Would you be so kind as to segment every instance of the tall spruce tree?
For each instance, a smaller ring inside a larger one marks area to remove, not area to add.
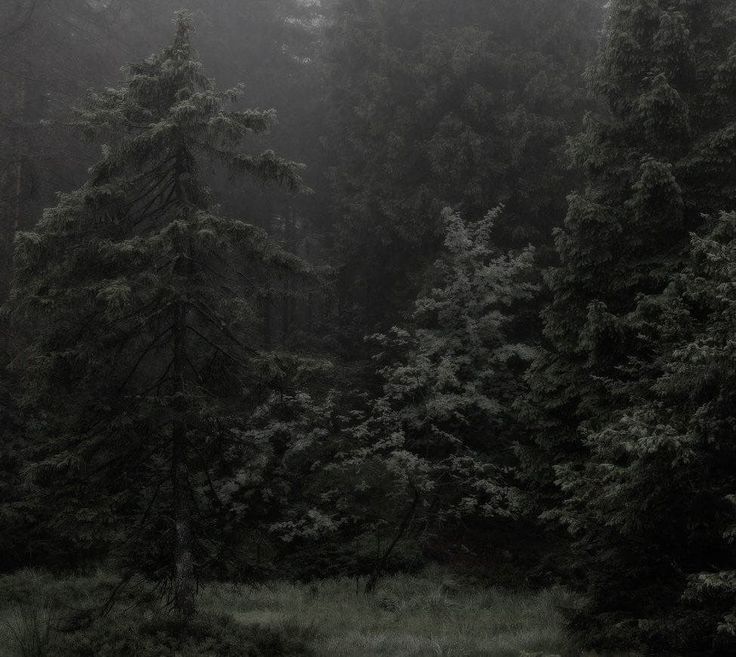
[[[103,155],[80,190],[61,195],[33,232],[20,233],[16,240],[16,281],[11,300],[15,321],[27,329],[14,363],[22,370],[24,408],[33,414],[34,480],[58,514],[59,531],[72,524],[77,537],[92,536],[94,544],[106,543],[128,573],[141,573],[167,585],[172,606],[183,619],[195,611],[195,580],[217,541],[214,522],[227,520],[230,512],[220,492],[237,474],[248,410],[268,386],[267,356],[262,350],[259,304],[281,280],[307,272],[304,263],[276,247],[262,231],[246,223],[216,215],[203,177],[202,162],[213,161],[234,173],[299,189],[298,166],[268,151],[252,156],[239,149],[246,138],[267,131],[275,118],[271,111],[230,111],[227,106],[238,97],[237,91],[218,92],[204,74],[190,43],[191,19],[181,14],[173,43],[161,52],[129,68],[126,86],[94,94],[78,121],[88,137],[103,144]]]
[[[556,474],[569,503],[557,511],[577,538],[577,557],[592,586],[591,617],[601,621],[597,628],[616,642],[632,640],[651,618],[676,607],[696,545],[685,526],[697,516],[682,507],[691,504],[686,483],[670,470],[646,467],[647,455],[686,461],[688,448],[661,424],[649,438],[632,425],[632,409],[642,400],[652,399],[652,388],[664,373],[666,352],[681,338],[677,318],[662,312],[663,293],[688,260],[689,233],[704,226],[703,216],[736,207],[734,122],[736,9],[724,0],[693,2],[682,0],[618,0],[611,4],[606,40],[593,71],[593,87],[608,112],[590,117],[571,151],[586,173],[586,187],[571,196],[565,226],[555,236],[560,263],[548,276],[553,299],[544,316],[549,348],[529,374],[539,415],[539,442],[544,462],[562,464]],[[636,463],[639,485],[616,478],[615,472],[626,463]],[[653,622],[649,636],[652,641],[659,628]]]

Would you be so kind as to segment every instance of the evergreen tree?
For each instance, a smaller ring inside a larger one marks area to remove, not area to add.
[[[700,621],[699,634],[705,636],[705,645],[713,651],[730,655],[736,648],[736,557],[734,542],[736,527],[736,502],[733,473],[736,468],[736,454],[733,443],[733,429],[736,424],[736,377],[733,336],[736,329],[736,289],[733,282],[736,269],[736,214],[723,215],[704,238],[693,237],[691,265],[675,283],[689,320],[682,340],[666,359],[664,374],[653,388],[658,400],[659,422],[674,428],[691,456],[688,489],[689,514],[679,520],[692,531],[688,538],[694,558],[688,564],[688,587],[683,596],[687,612]],[[664,476],[671,477],[669,470]]]
[[[382,573],[435,558],[450,560],[464,548],[498,556],[508,545],[502,537],[520,509],[520,493],[516,486],[514,444],[522,438],[515,407],[524,394],[524,371],[534,356],[534,349],[513,339],[524,316],[520,308],[530,306],[537,293],[532,248],[516,253],[503,253],[490,242],[499,211],[470,224],[448,209],[444,214],[445,250],[433,269],[432,289],[417,299],[410,324],[370,338],[379,351],[375,358],[383,389],[377,400],[369,391],[333,390],[323,398],[310,395],[274,395],[259,413],[258,434],[272,436],[266,442],[284,446],[269,490],[273,496],[284,496],[269,532],[290,572],[344,574],[367,577],[367,590],[372,590]],[[335,369],[332,378],[343,376]]]
[[[732,4],[721,0],[697,3],[675,0],[619,0],[612,3],[605,42],[593,72],[594,90],[605,103],[608,113],[588,117],[584,131],[571,148],[586,175],[586,187],[571,196],[565,226],[555,236],[561,264],[548,275],[553,299],[544,316],[548,348],[529,373],[539,414],[539,455],[533,476],[542,487],[555,477],[543,464],[560,463],[556,476],[568,503],[556,511],[576,536],[578,565],[592,584],[591,613],[601,634],[613,636],[613,643],[634,639],[634,627],[645,628],[650,617],[670,612],[677,603],[700,541],[709,542],[709,531],[699,536],[685,519],[696,522],[698,507],[706,524],[715,507],[689,497],[687,478],[690,447],[658,419],[656,402],[638,409],[642,400],[650,400],[665,372],[668,355],[681,338],[684,329],[675,309],[664,312],[669,286],[688,261],[689,233],[703,226],[703,215],[734,208],[733,166],[736,155],[733,138],[734,60],[736,17]],[[656,643],[657,623],[653,623],[648,639]]]
[[[511,516],[519,511],[519,497],[513,472],[515,444],[521,439],[515,406],[524,394],[523,374],[536,353],[530,346],[514,341],[520,330],[515,325],[523,316],[519,309],[535,298],[537,290],[533,272],[533,249],[505,254],[491,244],[492,232],[500,212],[491,212],[479,221],[467,223],[449,209],[444,214],[445,236],[443,257],[435,264],[432,290],[417,299],[410,328],[395,327],[390,334],[373,336],[383,350],[376,358],[382,363],[383,390],[360,432],[369,441],[363,455],[370,460],[378,457],[401,472],[409,498],[403,506],[424,516],[427,534],[453,535],[456,546],[462,539],[462,526]]]
[[[92,535],[94,543],[107,542],[128,573],[141,573],[169,586],[171,604],[184,619],[195,611],[195,579],[218,540],[213,524],[226,521],[231,511],[218,495],[240,464],[248,410],[266,391],[270,375],[262,345],[259,306],[272,287],[306,271],[305,264],[274,246],[259,228],[216,215],[202,176],[202,163],[210,159],[238,174],[300,188],[298,167],[268,151],[253,156],[239,150],[244,140],[269,128],[275,115],[269,111],[231,111],[226,107],[238,91],[218,92],[204,74],[190,43],[191,21],[182,14],[172,46],[129,69],[126,86],[94,94],[78,121],[87,136],[105,146],[84,187],[60,197],[33,232],[20,233],[16,240],[17,281],[12,294],[12,310],[19,325],[27,327],[25,340],[15,358],[23,377],[23,405],[34,414],[34,478],[58,513],[59,531],[71,526],[78,536]]]
[[[736,215],[724,215],[703,237],[692,237],[689,263],[671,278],[663,293],[643,299],[632,318],[644,332],[657,325],[661,338],[653,348],[657,374],[603,424],[584,432],[584,443],[591,455],[584,464],[559,468],[560,481],[569,499],[565,517],[590,559],[595,596],[589,610],[594,613],[598,638],[609,646],[636,643],[638,648],[689,654],[732,654],[735,647],[732,615],[734,602],[733,575],[736,557],[731,539],[734,525],[733,478],[736,456],[731,433],[736,422],[734,393],[733,340],[736,306],[733,280],[736,264]]]
[[[553,348],[537,376],[548,409],[574,421],[599,412],[612,400],[603,383],[607,377],[620,377],[617,367],[625,360],[645,356],[650,339],[626,328],[625,315],[635,307],[639,295],[662,291],[668,275],[685,256],[689,232],[702,224],[702,215],[728,209],[734,202],[731,167],[736,151],[731,148],[733,80],[731,48],[736,30],[730,3],[714,0],[695,7],[690,2],[619,1],[612,4],[605,45],[593,73],[595,91],[608,107],[608,115],[588,117],[585,129],[571,151],[587,175],[587,187],[571,196],[564,228],[557,232],[556,242],[561,262],[549,275],[554,299],[546,314],[546,333]]]
[[[53,203],[57,191],[72,189],[84,181],[90,156],[89,148],[79,142],[70,120],[71,108],[81,94],[114,78],[125,60],[151,51],[154,43],[158,45],[160,30],[156,30],[155,43],[151,35],[154,27],[168,30],[172,13],[181,3],[169,8],[163,0],[154,6],[134,0],[9,0],[0,6],[0,301],[6,301],[12,277],[13,245],[14,232],[32,227],[43,208]]]
[[[487,209],[503,203],[507,210],[495,232],[506,247],[551,244],[551,230],[564,219],[566,190],[572,186],[572,176],[560,163],[566,137],[576,130],[586,104],[582,74],[587,59],[594,46],[601,7],[595,0],[569,2],[516,0],[498,2],[415,0],[398,3],[389,0],[343,1],[336,5],[334,24],[328,34],[328,55],[330,60],[329,99],[335,127],[330,135],[337,147],[335,230],[339,271],[338,294],[343,329],[362,337],[366,326],[385,330],[407,309],[421,288],[423,277],[442,248],[443,228],[438,221],[442,208],[449,206],[466,216],[481,216]]]

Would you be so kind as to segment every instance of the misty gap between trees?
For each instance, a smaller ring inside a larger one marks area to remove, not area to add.
[[[375,596],[384,580],[426,582],[435,568],[474,585],[529,592],[568,590],[577,602],[562,610],[568,653],[727,657],[736,648],[736,2],[719,0],[0,0],[0,573],[0,605],[18,602],[30,576],[48,582],[105,572],[85,605],[79,587],[63,615],[21,657],[312,655],[314,636],[249,628],[205,611],[209,584],[328,587],[327,580],[353,581],[357,596]],[[125,605],[146,610],[129,630],[111,619]]]

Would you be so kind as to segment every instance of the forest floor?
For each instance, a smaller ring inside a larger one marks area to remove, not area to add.
[[[247,626],[259,626],[306,639],[317,657],[548,657],[573,654],[564,630],[562,608],[577,605],[578,599],[560,588],[532,593],[512,592],[463,582],[442,571],[429,571],[422,575],[399,575],[383,578],[374,594],[368,596],[350,579],[323,580],[312,584],[273,583],[256,587],[232,584],[207,585],[201,592],[200,607],[205,612],[231,615],[237,623]],[[56,579],[40,573],[29,572],[0,578],[0,657],[55,657],[51,655],[30,655],[19,648],[14,636],[18,631],[43,633],[45,627],[62,609],[79,608],[94,600],[115,580],[103,574],[92,578]]]
[[[293,627],[312,635],[317,657],[508,657],[560,655],[568,648],[560,607],[574,602],[569,594],[557,589],[533,593],[517,593],[458,584],[449,576],[439,577],[429,574],[423,576],[400,575],[384,578],[373,595],[366,596],[351,579],[325,580],[309,586],[280,583],[256,589],[221,585],[207,589],[203,596],[203,605],[215,611],[230,613],[241,623]]]

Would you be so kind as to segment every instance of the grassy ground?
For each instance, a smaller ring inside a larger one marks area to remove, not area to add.
[[[309,638],[317,657],[538,657],[569,654],[569,645],[564,632],[560,607],[573,605],[576,601],[562,590],[556,589],[535,593],[516,593],[459,582],[446,572],[434,571],[420,576],[396,576],[384,578],[374,595],[366,596],[351,579],[326,580],[312,584],[300,585],[278,582],[256,588],[227,584],[209,585],[201,592],[200,603],[203,611],[232,615],[236,621],[245,625],[259,625]],[[36,572],[0,578],[0,657],[24,657],[12,636],[19,631],[43,634],[47,621],[73,609],[83,608],[102,598],[114,579],[103,575],[95,578],[58,580]]]
[[[385,579],[373,596],[365,596],[350,580],[328,580],[309,586],[280,583],[256,589],[221,585],[208,588],[203,595],[203,605],[214,611],[229,613],[242,623],[292,627],[312,632],[318,657],[427,657],[435,655],[450,657],[512,657],[562,654],[568,646],[558,606],[574,603],[569,595],[560,590],[550,590],[539,593],[515,593],[458,584],[449,576],[438,573],[429,573],[424,576],[396,576]]]

